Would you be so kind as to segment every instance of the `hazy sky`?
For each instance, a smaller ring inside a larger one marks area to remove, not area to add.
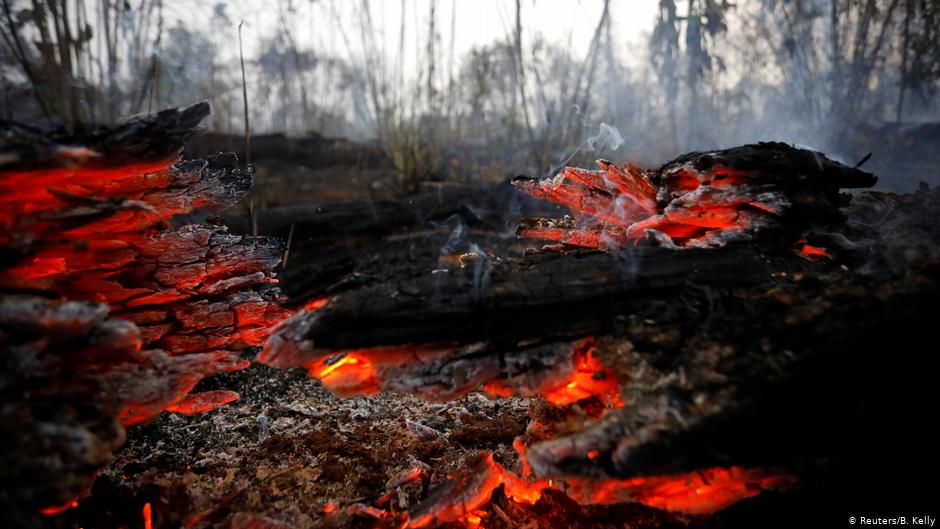
[[[459,58],[473,47],[505,38],[514,25],[515,2],[511,0],[439,0],[436,5],[436,23],[443,49],[449,48],[453,20],[455,58]],[[603,0],[522,0],[524,42],[530,42],[539,33],[549,42],[569,48],[577,58],[585,55],[602,11]],[[299,45],[343,56],[358,53],[360,3],[352,0],[293,0],[295,11],[288,21]],[[406,46],[411,59],[423,51],[426,38],[431,0],[367,0],[378,32],[375,39],[391,53],[397,50],[400,20],[404,3],[407,29]],[[652,27],[660,0],[623,0],[611,2],[611,16],[613,32],[625,61],[632,61],[629,56],[630,44],[645,39]],[[273,34],[279,22],[277,2],[273,0],[231,0],[225,2],[225,12],[236,26],[241,19],[247,23],[244,32],[246,56],[256,55],[260,38]],[[169,23],[179,19],[188,25],[201,24],[210,19],[216,2],[195,0],[164,0]],[[222,53],[237,53],[237,41],[234,46],[226,47]]]

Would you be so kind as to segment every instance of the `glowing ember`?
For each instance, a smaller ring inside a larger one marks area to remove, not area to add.
[[[825,260],[833,258],[826,249],[808,244],[804,239],[797,242],[797,254],[809,260]]]
[[[340,396],[363,395],[378,393],[379,389],[372,364],[365,356],[354,353],[340,353],[317,362],[308,367],[309,376],[317,378],[327,387]]]
[[[143,510],[142,512],[144,529],[153,529],[152,516],[152,508],[149,502],[143,506]]]
[[[304,305],[304,309],[310,312],[316,311],[329,303],[329,297],[318,297],[320,298],[315,298],[309,301]]]
[[[272,238],[235,236],[219,225],[168,228],[172,217],[199,209],[220,210],[235,204],[251,187],[254,168],[240,168],[234,155],[217,154],[201,159],[180,161],[184,143],[210,109],[204,102],[182,110],[168,110],[78,137],[33,131],[20,138],[16,128],[9,129],[0,162],[0,242],[5,258],[0,270],[0,290],[22,294],[2,296],[3,342],[36,366],[21,385],[44,388],[42,398],[22,397],[38,416],[54,418],[48,427],[25,436],[51,464],[23,466],[62,476],[40,475],[33,481],[44,484],[31,494],[50,502],[77,497],[83,477],[101,466],[124,441],[124,427],[144,423],[165,410],[185,414],[202,413],[238,399],[237,393],[222,390],[188,394],[203,378],[249,365],[239,357],[242,347],[265,343],[268,330],[290,314],[280,307],[274,269],[280,261],[282,243]],[[39,509],[40,514],[55,515],[78,505],[77,499]],[[151,529],[153,515],[150,503],[143,506],[143,527]]]
[[[119,414],[123,425],[144,423],[163,409],[186,414],[208,411],[238,398],[236,393],[219,391],[184,397],[201,378],[218,371],[245,368],[248,362],[230,359],[228,350],[265,343],[269,329],[291,314],[278,306],[276,291],[250,288],[275,282],[272,270],[280,260],[280,243],[272,239],[234,237],[218,226],[187,226],[176,231],[162,229],[164,220],[200,207],[227,207],[250,187],[251,171],[240,171],[234,158],[221,155],[210,159],[180,162],[178,156],[148,162],[115,164],[86,150],[66,151],[68,165],[47,167],[0,171],[0,242],[8,241],[11,233],[28,233],[38,241],[25,249],[26,255],[18,264],[0,270],[0,285],[14,289],[43,291],[66,298],[95,301],[109,306],[113,317],[126,319],[139,328],[132,350],[161,347],[175,355],[203,353],[204,365],[191,364],[189,373],[181,373],[173,383],[178,394],[162,394],[152,402],[128,402]],[[221,367],[219,353],[227,358]]]
[[[599,397],[611,408],[618,408],[623,406],[618,384],[612,369],[606,367],[595,357],[592,348],[580,356],[576,370],[572,373],[570,381],[561,386],[544,393],[545,400],[557,405],[568,405],[592,397]]]
[[[681,247],[719,246],[734,236],[763,225],[769,218],[781,214],[788,202],[782,194],[769,191],[756,192],[746,185],[755,181],[756,173],[736,170],[717,164],[702,172],[688,165],[677,168],[666,175],[663,190],[650,181],[651,174],[628,164],[621,168],[607,161],[598,160],[599,171],[567,167],[554,178],[546,180],[516,179],[514,185],[530,195],[565,205],[593,220],[579,225],[561,222],[524,225],[518,233],[523,236],[556,241],[572,245],[600,248],[617,247],[646,238],[653,234],[665,244]],[[658,207],[658,196],[667,193],[670,202],[663,208]]]
[[[487,344],[472,344],[461,346],[446,344],[429,344],[330,352],[301,363],[311,376],[318,379],[335,394],[342,396],[368,395],[384,391],[413,394],[429,400],[452,400],[482,387],[485,392],[502,397],[517,395],[525,397],[542,396],[556,405],[568,405],[596,397],[605,409],[623,406],[614,370],[604,366],[593,352],[594,338],[589,338],[575,342],[560,342],[503,355],[504,366],[500,366],[500,355],[497,349],[487,349]],[[259,361],[283,367],[287,365],[274,355],[270,346],[259,355]]]
[[[533,505],[537,503],[541,498],[543,490],[550,488],[553,484],[553,480],[541,479],[535,480],[528,478],[520,477],[513,473],[508,471],[504,471],[504,491],[507,497],[518,503]]]
[[[480,516],[473,513],[489,502],[492,492],[502,483],[503,475],[502,468],[494,462],[492,454],[481,454],[448,483],[433,492],[429,498],[410,512],[406,527],[412,529],[435,527],[447,523],[467,520],[467,515]]]
[[[483,526],[481,524],[483,518],[487,515],[486,511],[482,510],[475,510],[470,512],[466,513],[461,521],[468,529],[479,529]]]
[[[535,479],[530,476],[524,460],[524,450],[520,443],[515,443],[523,462],[523,475],[519,476],[494,462],[491,454],[482,454],[448,482],[433,492],[431,496],[413,511],[404,527],[415,528],[432,527],[451,522],[459,522],[470,529],[479,527],[486,513],[483,509],[494,490],[502,484],[506,497],[519,504],[534,505],[541,499],[544,490],[551,489],[563,492],[581,505],[604,505],[618,503],[635,502],[658,509],[693,514],[708,514],[723,509],[740,500],[754,496],[765,490],[785,488],[795,483],[795,478],[787,473],[762,469],[747,469],[739,467],[713,468],[671,476],[640,477],[626,480],[589,478],[572,476],[552,479]]]
[[[40,514],[47,516],[52,516],[60,514],[71,509],[76,508],[80,503],[76,500],[70,500],[62,504],[45,507],[39,510]]]
[[[713,468],[672,476],[644,477],[625,480],[599,480],[584,478],[567,478],[558,482],[562,490],[574,500],[583,504],[608,504],[634,501],[654,508],[692,514],[708,514],[723,509],[740,500],[754,496],[765,490],[784,488],[794,483],[796,479],[785,473],[762,469],[746,469],[739,467]]]
[[[795,483],[795,478],[786,472],[763,469],[746,469],[739,467],[713,468],[671,476],[638,477],[624,480],[591,478],[574,476],[534,479],[527,461],[526,448],[518,438],[513,445],[519,455],[523,473],[521,477],[507,470],[503,471],[506,496],[518,503],[535,504],[540,498],[544,489],[551,488],[564,492],[575,501],[583,505],[634,502],[665,510],[697,514],[706,514],[720,510],[742,499],[754,496],[763,490],[785,488]],[[588,453],[589,460],[598,457],[598,452],[593,457]]]
[[[614,249],[649,238],[667,247],[681,248],[722,246],[733,240],[747,238],[768,227],[790,224],[803,230],[814,222],[840,221],[838,192],[841,187],[868,187],[876,182],[874,175],[835,162],[819,153],[779,143],[762,143],[718,151],[685,154],[656,171],[645,171],[629,164],[619,167],[605,160],[597,160],[599,171],[567,167],[554,177],[540,180],[523,177],[514,179],[513,184],[527,194],[569,207],[579,217],[574,220],[525,219],[517,232],[523,236],[590,248]]]
[[[207,412],[218,408],[226,404],[238,400],[239,396],[237,392],[225,390],[214,390],[203,392],[190,394],[183,398],[182,402],[166,407],[165,411],[187,415],[197,414]]]

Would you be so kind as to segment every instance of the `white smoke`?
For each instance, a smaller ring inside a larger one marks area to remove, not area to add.
[[[618,129],[606,123],[601,122],[597,134],[588,138],[586,141],[587,148],[592,151],[603,150],[616,150],[625,143]]]

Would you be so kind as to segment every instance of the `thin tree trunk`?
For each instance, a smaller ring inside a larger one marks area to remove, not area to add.
[[[426,94],[428,110],[432,116],[435,115],[434,80],[435,66],[435,23],[436,15],[435,10],[436,2],[432,1],[430,4],[428,38],[426,51],[427,55],[428,66],[426,82]]]
[[[898,100],[896,110],[896,123],[900,124],[902,119],[906,91],[908,84],[909,66],[910,33],[911,17],[914,9],[913,0],[906,0],[902,47],[902,62],[900,72]]]
[[[45,101],[39,91],[39,85],[30,65],[14,22],[8,0],[2,0],[3,4],[5,18],[6,18],[10,35],[2,32],[4,39],[10,48],[14,50],[14,54],[16,58],[30,82],[32,90],[31,91],[45,117],[49,117],[49,111]]]
[[[517,69],[518,81],[517,83],[522,107],[522,111],[528,139],[530,151],[537,171],[541,172],[546,163],[542,158],[542,154],[536,144],[531,123],[529,114],[526,87],[525,71],[522,52],[521,0],[516,0],[515,5],[515,26],[514,49],[516,59],[515,64]]]
[[[830,21],[830,88],[830,115],[838,115],[839,111],[841,96],[842,71],[841,64],[841,54],[839,14],[839,4],[838,0],[831,0]]]

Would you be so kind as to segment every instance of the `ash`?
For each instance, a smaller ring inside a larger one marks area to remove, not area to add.
[[[336,397],[302,370],[280,370],[253,363],[248,369],[206,381],[199,389],[232,388],[240,393],[241,400],[209,413],[187,416],[166,413],[150,424],[129,429],[127,445],[102,472],[90,498],[82,506],[82,519],[103,521],[140,520],[139,505],[149,500],[161,526],[229,527],[229,518],[241,511],[266,516],[298,528],[355,525],[368,519],[328,513],[329,505],[347,506],[358,502],[371,503],[397,475],[415,468],[429,468],[427,482],[394,498],[399,510],[414,504],[480,450],[492,450],[499,461],[512,462],[516,456],[510,444],[526,429],[529,400],[516,398],[494,400],[477,393],[448,403],[429,403],[410,396],[384,395],[346,399]],[[96,505],[128,506],[127,512],[95,512]]]

